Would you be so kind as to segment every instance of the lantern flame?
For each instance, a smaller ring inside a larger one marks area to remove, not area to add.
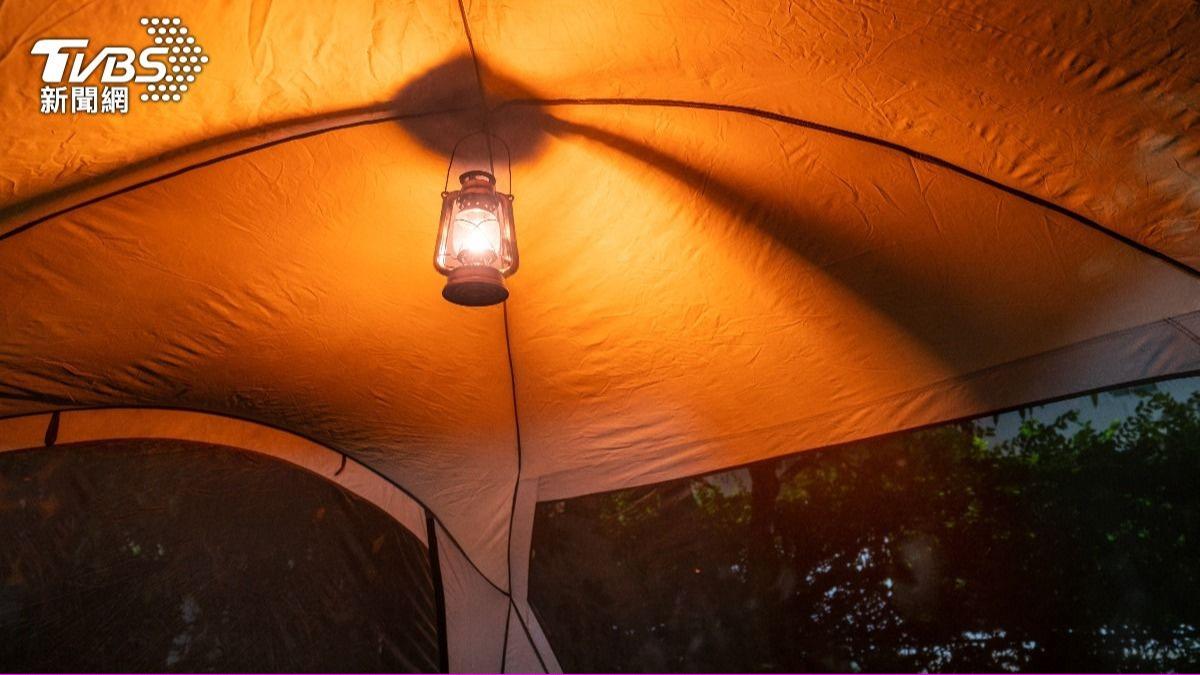
[[[472,208],[461,212],[455,220],[455,240],[458,249],[456,257],[464,264],[491,264],[499,256],[500,240],[500,229],[498,220],[488,211],[478,208]]]

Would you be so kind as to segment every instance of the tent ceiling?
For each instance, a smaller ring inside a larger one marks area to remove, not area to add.
[[[170,405],[238,415],[289,429],[344,451],[390,476],[430,507],[495,584],[506,587],[509,518],[517,467],[509,345],[522,435],[522,476],[542,478],[550,494],[578,493],[718,467],[1148,375],[1200,367],[1200,346],[1147,328],[1200,310],[1200,279],[1060,213],[892,149],[730,112],[659,107],[505,104],[510,99],[650,97],[740,105],[798,117],[903,144],[1066,207],[1187,264],[1200,266],[1194,97],[1199,66],[1186,51],[1200,24],[1183,3],[1060,4],[995,3],[763,3],[475,3],[470,14],[497,129],[512,145],[522,263],[507,311],[462,309],[442,302],[430,259],[448,146],[479,122],[470,110],[477,89],[456,5],[433,1],[336,10],[318,3],[248,2],[190,7],[185,18],[213,60],[183,104],[134,107],[129,117],[45,117],[33,104],[40,61],[27,56],[32,40],[54,33],[136,43],[143,6],[132,2],[79,10],[0,5],[0,78],[12,84],[1,97],[0,233],[63,210],[0,241],[0,416],[87,405]],[[1148,344],[1150,357],[1123,370],[1083,359],[1125,358]],[[257,143],[355,121],[373,122],[257,148]],[[1037,358],[1049,359],[1000,381],[978,376]],[[83,202],[146,179],[151,183],[79,206]],[[212,158],[219,160],[160,180],[154,178]]]
[[[1200,21],[1193,4],[1185,1],[1140,2],[1136,0],[1037,3],[982,0],[841,0],[812,2],[620,1],[601,3],[522,2],[502,5],[481,2],[471,17],[480,53],[494,67],[544,97],[653,97],[742,105],[799,117],[901,143],[1076,210],[1134,238],[1200,266],[1200,231],[1195,217],[1200,204],[1200,138],[1197,134],[1200,60],[1189,46],[1200,39]],[[494,77],[487,82],[498,98],[520,95]]]
[[[1200,24],[1189,2],[1068,2],[1051,4],[913,1],[908,2],[726,3],[713,0],[650,3],[628,0],[614,3],[473,3],[470,16],[493,104],[517,96],[672,98],[756,107],[898,142],[1067,206],[1148,245],[1200,267],[1200,237],[1195,218],[1200,202],[1196,101],[1200,64],[1188,46],[1200,38]],[[472,71],[444,72],[467,48],[456,6],[449,2],[394,2],[351,8],[280,0],[189,6],[187,20],[214,59],[184,106],[143,106],[134,111],[139,133],[128,134],[128,120],[102,116],[51,126],[30,102],[41,61],[28,56],[28,43],[42,35],[78,34],[137,45],[144,37],[135,19],[151,11],[135,1],[79,10],[70,6],[7,3],[0,11],[5,31],[0,72],[3,81],[31,85],[9,88],[0,119],[8,132],[0,204],[14,205],[169,151],[275,123],[380,107],[399,113],[427,112],[474,103]]]

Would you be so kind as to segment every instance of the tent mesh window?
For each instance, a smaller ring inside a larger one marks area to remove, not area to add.
[[[0,453],[0,619],[0,668],[9,671],[430,671],[438,668],[434,593],[426,546],[382,510],[319,476],[265,455],[200,443],[153,440],[121,440]]]
[[[694,671],[1056,671],[1196,670],[1200,665],[1200,437],[1200,378],[1192,377],[1103,393],[1015,412],[770,460],[718,473],[537,505],[531,565],[531,602],[565,670]]]

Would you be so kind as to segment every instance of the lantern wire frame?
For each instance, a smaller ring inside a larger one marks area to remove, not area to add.
[[[466,135],[459,139],[452,148],[445,176],[442,197],[444,198],[449,192],[449,180],[453,170],[454,161],[458,151],[463,142],[471,138],[483,135],[487,140],[489,171],[494,177],[495,172],[490,139],[494,139],[500,142],[505,151],[508,182],[508,189],[506,193],[502,192],[510,201],[514,200],[512,185],[512,155],[510,147],[503,138],[489,131],[479,130]]]
[[[488,175],[493,179],[493,185],[498,184],[495,173],[491,139],[499,141],[505,152],[506,164],[508,179],[508,192],[495,189],[495,194],[508,201],[509,227],[513,232],[514,246],[509,270],[502,274],[506,277],[515,273],[519,264],[519,253],[515,247],[515,226],[512,222],[511,205],[515,199],[512,186],[513,181],[512,172],[512,155],[510,146],[504,139],[488,130],[480,130],[464,135],[453,145],[444,179],[443,189],[441,196],[444,202],[449,195],[449,179],[453,172],[454,162],[460,147],[466,141],[477,136],[483,136],[487,139],[488,167]],[[448,274],[438,262],[438,256],[435,252],[435,266],[442,274]]]

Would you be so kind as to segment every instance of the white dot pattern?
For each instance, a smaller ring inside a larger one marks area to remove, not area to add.
[[[209,59],[187,26],[183,25],[181,17],[140,17],[139,22],[153,39],[154,45],[164,47],[167,58],[167,73],[163,78],[161,83],[150,83],[146,85],[146,93],[140,94],[139,99],[144,102],[181,102],[183,93],[190,91],[188,83],[196,82],[196,76],[192,73],[200,73],[202,69],[201,64],[207,64]]]

